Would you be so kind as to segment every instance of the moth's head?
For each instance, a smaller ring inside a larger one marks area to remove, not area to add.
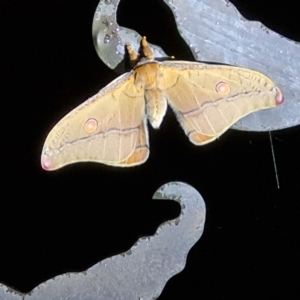
[[[142,38],[140,44],[139,52],[137,54],[129,43],[126,43],[125,48],[126,46],[126,54],[129,60],[129,62],[132,68],[134,68],[137,64],[150,62],[153,61],[154,61],[154,55],[151,49],[148,44],[145,36],[143,37]]]

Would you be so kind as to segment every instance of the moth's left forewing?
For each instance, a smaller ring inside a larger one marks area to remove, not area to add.
[[[42,151],[41,162],[43,168],[47,170],[54,170],[71,163],[86,161],[91,161],[114,165],[127,160],[136,151],[136,147],[144,147],[144,157],[136,157],[133,163],[136,164],[141,163],[147,159],[148,155],[148,138],[144,139],[143,146],[139,144],[141,132],[144,128],[145,113],[144,90],[137,88],[134,84],[134,77],[132,72],[121,76],[107,86],[98,93],[74,109],[57,123],[50,132],[46,140]],[[130,166],[130,163],[123,163],[122,166]]]
[[[262,109],[274,107],[283,101],[282,93],[273,81],[262,73],[248,69],[238,67],[223,65],[214,65],[194,62],[174,61],[166,61],[161,64],[164,76],[164,85],[162,88],[169,103],[175,112],[180,123],[192,142],[197,145],[202,145],[214,140],[219,136],[238,120],[252,112]]]

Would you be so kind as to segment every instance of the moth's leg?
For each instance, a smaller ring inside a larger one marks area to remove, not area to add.
[[[152,51],[148,45],[147,41],[145,36],[143,36],[141,40],[140,50],[141,56],[146,58],[149,59],[153,59],[154,57],[153,53]]]

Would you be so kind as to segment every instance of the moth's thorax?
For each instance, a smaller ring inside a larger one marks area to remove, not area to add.
[[[165,80],[163,72],[160,67],[159,63],[155,62],[147,63],[140,66],[135,69],[135,85],[140,88],[144,89],[144,92],[146,104],[146,112],[148,119],[151,124],[153,128],[159,128],[167,109],[167,102],[164,97],[163,92],[160,88],[162,84],[161,83]]]
[[[160,70],[160,65],[156,62],[152,62],[150,63],[146,63],[139,66],[134,70],[135,72],[135,85],[142,88],[147,89],[157,88],[156,87],[159,81],[163,79],[163,73],[161,69]]]

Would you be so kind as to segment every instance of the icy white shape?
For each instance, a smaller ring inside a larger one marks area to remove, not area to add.
[[[270,30],[259,22],[246,20],[228,0],[162,0],[170,7],[173,12],[179,31],[193,52],[196,60],[223,63],[254,69],[267,75],[276,82],[283,92],[286,101],[274,109],[265,110],[253,113],[235,123],[232,128],[241,130],[258,131],[265,131],[281,129],[300,125],[300,44],[286,38]],[[101,59],[113,70],[123,59],[122,53],[115,54],[115,43],[122,44],[127,41],[137,50],[141,36],[135,31],[117,25],[116,18],[117,6],[120,0],[100,0],[93,22],[93,35],[97,52]],[[109,30],[100,25],[100,14],[102,19],[109,18],[114,26],[118,26],[118,33],[112,40],[104,45],[103,41]],[[155,57],[168,57],[161,48],[155,47]],[[105,5],[114,5],[114,12],[110,15],[105,15]]]
[[[133,47],[137,50],[140,43],[141,37],[138,33],[133,30],[122,27],[117,24],[116,17],[117,7],[120,1],[121,0],[100,0],[95,12],[92,29],[92,33],[95,47],[98,55],[105,64],[112,69],[114,69],[118,72],[124,72],[124,67],[122,63],[124,56],[125,43],[128,42],[137,47]],[[149,43],[154,53],[155,57],[162,57],[166,56],[162,49],[155,45]],[[119,64],[119,69],[117,68]]]
[[[129,251],[106,259],[98,263],[84,272],[74,273],[67,273],[46,281],[27,294],[22,294],[12,289],[0,284],[0,300],[105,300],[146,300],[157,299],[161,293],[167,281],[185,268],[187,253],[203,234],[206,212],[205,204],[200,194],[188,184],[179,182],[169,182],[158,189],[152,199],[177,201],[181,206],[181,213],[177,219],[160,224],[154,236],[140,238]]]

